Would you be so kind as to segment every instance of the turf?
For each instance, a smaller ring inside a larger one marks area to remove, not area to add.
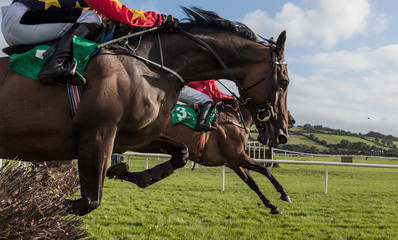
[[[192,172],[188,163],[187,168],[177,169],[172,176],[145,189],[141,189],[130,183],[106,179],[101,207],[84,217],[84,226],[91,236],[87,239],[398,239],[398,194],[397,190],[398,176],[398,169],[368,168],[329,166],[329,175],[328,194],[323,194],[325,167],[282,164],[280,168],[272,169],[273,174],[282,184],[293,200],[291,204],[280,200],[279,195],[265,177],[256,173],[251,173],[265,194],[272,202],[283,210],[283,215],[271,215],[269,209],[263,206],[259,198],[235,173],[227,168],[225,192],[221,192],[221,168],[209,168],[198,166]],[[146,166],[144,160],[134,160],[132,166],[136,171]],[[367,162],[378,163],[378,160],[371,159]],[[150,161],[151,166],[159,161]],[[324,162],[328,159],[316,159]]]

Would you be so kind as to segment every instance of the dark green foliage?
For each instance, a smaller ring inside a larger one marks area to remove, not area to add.
[[[289,130],[290,139],[293,139],[299,136],[307,139],[314,144],[304,143],[291,143],[291,141],[284,145],[279,146],[279,148],[287,150],[309,153],[315,153],[351,155],[366,155],[387,156],[398,157],[398,151],[397,144],[398,138],[391,135],[386,135],[372,131],[366,134],[351,133],[351,132],[338,129],[333,129],[319,125],[313,126],[309,124],[304,124],[306,125],[296,127]],[[333,142],[337,139],[340,139],[339,142]],[[319,148],[319,146],[324,147],[324,149]],[[325,137],[326,135],[330,137]]]

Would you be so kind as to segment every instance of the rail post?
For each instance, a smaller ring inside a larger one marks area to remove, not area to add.
[[[269,148],[270,152],[270,159],[273,160],[274,160],[274,148],[272,147]]]
[[[145,169],[149,169],[149,158],[151,157],[147,156],[146,158]]]
[[[324,190],[324,194],[327,194],[327,190],[328,180],[328,165],[326,165],[325,174],[325,183]]]
[[[224,191],[225,187],[225,165],[223,165],[222,168],[222,191]]]

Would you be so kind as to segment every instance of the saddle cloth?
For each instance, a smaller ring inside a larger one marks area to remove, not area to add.
[[[186,105],[179,105],[177,104],[173,110],[171,114],[173,122],[174,125],[180,123],[181,123],[193,129],[195,129],[196,124],[198,115],[200,115],[194,110],[195,106],[191,107]],[[206,117],[206,120],[212,123],[215,119],[216,113],[216,108],[213,108],[208,114]]]
[[[33,79],[38,80],[38,75],[41,69],[45,62],[50,58],[54,51],[53,49],[47,56],[42,55],[51,47],[47,45],[39,45],[28,51],[24,53],[10,55],[9,69],[19,73],[20,74]],[[77,62],[77,71],[83,75],[86,66],[91,55],[96,49],[98,43],[74,36],[73,43],[73,52],[74,58]]]

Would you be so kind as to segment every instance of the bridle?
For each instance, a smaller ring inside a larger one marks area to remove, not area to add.
[[[275,108],[272,103],[276,99],[278,80],[278,66],[287,65],[287,61],[278,61],[276,50],[276,46],[274,43],[271,47],[272,60],[273,66],[273,88],[271,96],[269,100],[266,104],[266,108],[260,108],[253,99],[247,98],[243,100],[227,88],[220,82],[236,99],[243,104],[251,104],[257,112],[257,119],[262,127],[266,127],[266,124],[270,119],[272,115],[271,112],[275,111]],[[267,76],[248,87],[243,88],[240,83],[232,73],[223,61],[218,55],[207,43],[186,31],[182,31],[187,37],[193,40],[201,45],[207,49],[215,58],[228,74],[231,80],[236,84],[238,88],[241,92],[245,93],[249,90],[255,87],[268,78]],[[240,109],[238,109],[242,124],[244,125],[244,123]],[[247,132],[246,126],[244,126],[245,131]],[[264,112],[266,114],[263,118]],[[269,42],[269,40],[263,39]]]
[[[268,131],[269,126],[266,126],[272,115],[271,112],[278,112],[272,104],[276,97],[278,91],[277,87],[278,83],[278,66],[287,66],[287,61],[278,61],[278,57],[276,53],[276,46],[274,43],[271,47],[272,61],[273,66],[272,69],[273,78],[272,93],[270,98],[267,102],[265,108],[260,108],[255,101],[251,98],[242,99],[236,95],[231,91],[223,84],[219,81],[220,84],[224,86],[242,105],[249,104],[253,106],[257,113],[257,119],[259,123],[259,131]],[[182,32],[186,35],[193,40],[197,42],[206,48],[216,59],[219,63],[230,76],[232,81],[236,84],[240,92],[247,94],[247,91],[257,86],[268,78],[268,75],[248,87],[243,88],[240,83],[225,64],[215,51],[205,42],[191,34],[187,32]],[[241,116],[240,108],[238,108],[241,121],[247,134],[248,133],[247,129]],[[267,133],[264,135],[268,135]]]
[[[281,65],[287,66],[287,62],[285,61],[278,61],[277,55],[276,52],[276,46],[274,45],[272,46],[271,47],[272,58],[273,68],[273,79],[272,92],[271,96],[269,100],[266,104],[266,108],[261,108],[250,98],[249,97],[245,99],[245,103],[249,103],[249,102],[253,105],[257,112],[257,120],[260,122],[268,122],[271,116],[271,109],[275,109],[273,105],[272,107],[272,101],[273,103],[275,99],[277,94],[278,76],[278,66],[283,66]],[[246,92],[251,89],[255,87],[268,78],[268,75],[260,80],[246,88],[241,88],[242,92]],[[265,117],[264,113],[266,113]]]
[[[269,120],[274,116],[278,115],[279,113],[278,109],[274,105],[278,92],[278,80],[279,82],[278,73],[278,66],[287,66],[287,62],[283,60],[284,61],[278,61],[276,50],[276,46],[275,44],[271,46],[272,62],[273,66],[272,70],[273,78],[272,92],[270,97],[263,108],[260,108],[257,104],[252,98],[248,97],[245,100],[245,104],[251,104],[257,113],[256,118],[257,116],[257,127],[259,134],[257,140],[263,143],[270,143],[270,134],[272,126]],[[266,79],[268,78],[268,74],[267,76],[248,87],[242,89],[242,93],[247,93],[247,91],[253,88],[258,85]]]

